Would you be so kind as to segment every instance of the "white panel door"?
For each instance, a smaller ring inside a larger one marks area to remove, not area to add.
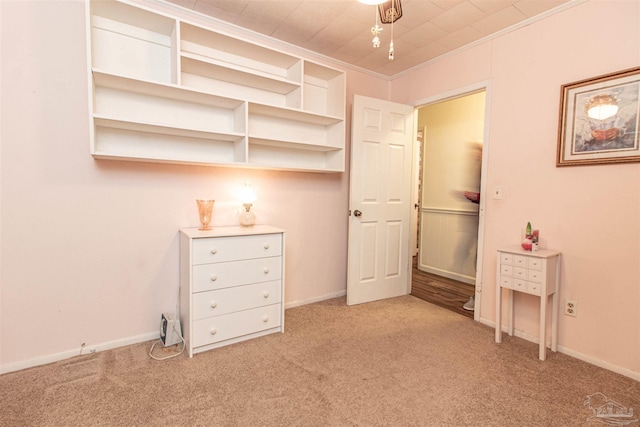
[[[410,290],[411,256],[410,249],[412,169],[414,130],[413,122],[414,110],[411,106],[355,95],[353,104],[350,182],[350,209],[348,263],[347,304],[351,305],[408,294]]]

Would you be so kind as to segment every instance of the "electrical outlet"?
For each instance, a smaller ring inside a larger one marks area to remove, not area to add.
[[[571,300],[567,299],[566,301],[565,299],[565,305],[564,314],[569,316],[576,317],[577,317],[577,300]]]

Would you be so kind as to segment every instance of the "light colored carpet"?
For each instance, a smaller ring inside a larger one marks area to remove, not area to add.
[[[538,345],[505,335],[502,345],[495,343],[493,329],[416,298],[407,296],[347,308],[342,298],[286,310],[286,333],[276,334],[206,352],[189,359],[186,355],[164,361],[154,361],[147,355],[152,342],[133,345],[0,376],[0,426],[428,426],[597,426],[589,418],[595,413],[584,403],[588,395],[599,392],[616,402],[640,413],[640,382],[557,353],[551,353],[545,362],[537,360]]]

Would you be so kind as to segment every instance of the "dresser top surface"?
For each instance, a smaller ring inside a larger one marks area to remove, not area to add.
[[[561,255],[560,251],[549,249],[540,249],[536,251],[529,251],[525,250],[520,246],[514,245],[512,246],[501,247],[497,249],[499,252],[503,252],[517,255],[530,256],[541,258],[549,258]]]
[[[214,227],[210,230],[200,230],[197,228],[186,228],[180,229],[180,232],[191,238],[205,238],[216,237],[237,236],[254,235],[267,234],[284,233],[286,230],[266,225],[255,225],[250,227],[236,226],[224,226]]]

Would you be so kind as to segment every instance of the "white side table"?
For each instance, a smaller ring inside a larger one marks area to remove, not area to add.
[[[540,305],[539,360],[546,360],[546,326],[548,297],[552,295],[551,336],[551,351],[557,351],[557,322],[558,312],[559,264],[560,252],[552,250],[524,251],[519,245],[498,249],[497,253],[496,288],[496,316],[495,341],[499,344],[502,340],[502,289],[507,289],[509,293],[508,306],[508,335],[513,336],[513,291],[522,292],[540,297]]]

